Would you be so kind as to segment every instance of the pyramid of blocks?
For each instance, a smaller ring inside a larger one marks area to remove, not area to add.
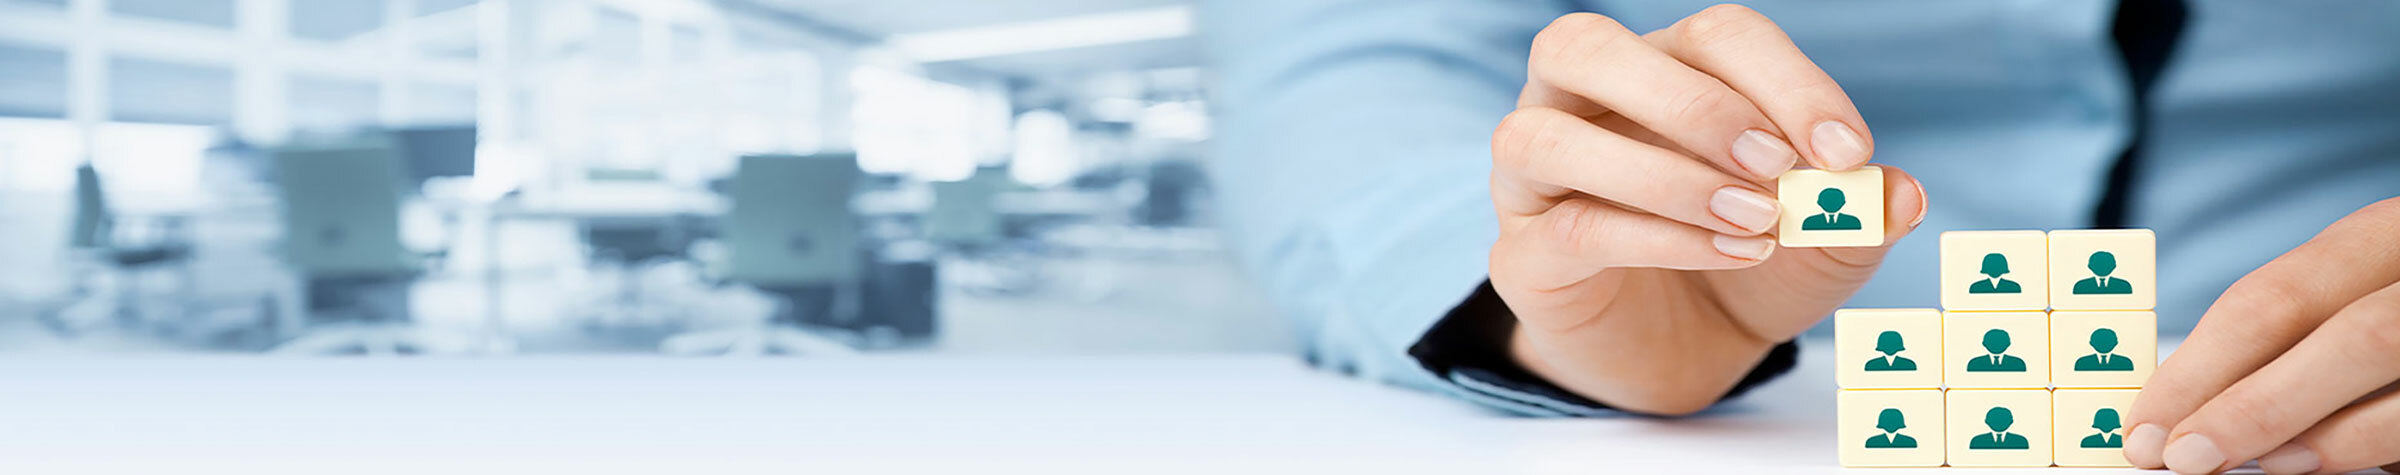
[[[2054,231],[1967,231],[1943,233],[1940,238],[1941,309],[1841,309],[1835,314],[1840,462],[1852,467],[2122,467],[2123,417],[2156,364],[2155,237],[2150,230],[2062,230]]]

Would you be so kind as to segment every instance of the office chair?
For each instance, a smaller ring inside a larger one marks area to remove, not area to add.
[[[194,281],[189,266],[192,248],[187,224],[181,216],[156,218],[148,243],[130,243],[118,235],[127,228],[107,204],[100,177],[92,165],[87,163],[76,168],[75,201],[69,239],[70,289],[60,300],[37,310],[37,319],[52,331],[62,336],[76,336],[110,319],[128,327],[145,320],[142,308],[146,295],[140,284],[147,272],[167,269],[175,269],[177,286],[174,300],[177,313],[189,313]],[[93,267],[105,267],[110,276],[113,307],[101,321],[73,321],[67,310],[93,296]]]
[[[860,230],[849,204],[860,175],[854,155],[838,154],[802,157],[763,155],[742,157],[731,185],[731,209],[722,227],[730,256],[721,261],[705,263],[720,282],[745,285],[781,297],[776,317],[756,325],[675,335],[661,343],[661,351],[672,354],[763,354],[772,351],[790,354],[843,355],[856,353],[853,347],[840,341],[799,330],[804,326],[839,321],[855,313],[854,307],[861,274]]]
[[[272,351],[281,354],[311,354],[355,351],[370,355],[461,351],[472,346],[472,336],[424,330],[409,323],[409,289],[421,271],[421,257],[402,246],[399,223],[399,166],[390,147],[379,142],[277,150],[274,159],[283,209],[285,259],[302,284],[300,312],[309,329]]]

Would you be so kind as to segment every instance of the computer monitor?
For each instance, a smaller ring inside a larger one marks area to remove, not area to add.
[[[400,240],[397,166],[389,149],[381,144],[361,143],[287,148],[275,151],[286,232],[284,246],[288,263],[305,274],[316,276],[381,275],[410,271],[414,266]]]
[[[825,154],[810,156],[755,155],[742,157],[732,185],[732,206],[725,226],[732,257],[729,279],[763,285],[812,285],[854,281],[860,272],[859,227],[849,205],[861,176],[854,154]]]
[[[445,177],[472,177],[475,171],[475,153],[478,139],[477,128],[472,125],[403,128],[389,131],[404,161],[412,184],[421,184],[430,179]]]

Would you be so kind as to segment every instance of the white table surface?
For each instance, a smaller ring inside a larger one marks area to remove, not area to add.
[[[1774,473],[1838,471],[1833,438],[1834,384],[1824,357],[1830,342],[1811,341],[1796,372],[1703,416],[1674,420],[1642,418],[1535,419],[1500,416],[1451,399],[1381,386],[1307,368],[1292,358],[1275,356],[1102,357],[885,356],[850,359],[678,359],[654,357],[522,357],[499,359],[283,359],[255,357],[0,360],[0,473],[130,472],[149,473],[1253,473]]]

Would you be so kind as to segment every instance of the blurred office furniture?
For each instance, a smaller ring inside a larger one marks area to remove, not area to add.
[[[808,156],[757,155],[741,157],[732,185],[731,206],[722,226],[729,256],[720,261],[707,263],[713,277],[725,283],[745,285],[779,297],[778,311],[764,323],[676,335],[661,343],[662,351],[673,354],[762,354],[774,351],[789,354],[840,355],[856,352],[850,345],[801,329],[844,322],[856,315],[854,299],[861,284],[861,250],[858,224],[849,204],[861,175],[854,154],[829,154]]]
[[[337,353],[355,351],[370,355],[464,351],[473,339],[418,328],[410,322],[409,297],[411,285],[422,272],[422,257],[402,245],[400,224],[401,166],[389,144],[368,142],[282,149],[275,153],[285,230],[283,245],[286,261],[302,287],[296,294],[303,333],[274,351],[289,354]]]
[[[712,232],[706,224],[726,212],[725,198],[705,191],[680,189],[656,182],[600,181],[564,189],[513,194],[490,205],[483,246],[489,258],[484,278],[487,298],[486,325],[496,328],[503,322],[508,295],[502,288],[505,259],[501,259],[499,233],[511,223],[523,221],[567,221],[575,224],[597,262],[630,260],[655,264],[660,256],[685,256],[690,243]],[[586,306],[595,327],[688,316],[672,302],[652,299],[650,293],[617,292]],[[610,308],[621,297],[641,302],[640,309]],[[633,314],[635,322],[618,318],[619,314]],[[638,281],[624,280],[621,285],[639,285]]]
[[[587,214],[573,218],[587,249],[587,259],[604,273],[614,275],[614,288],[590,302],[583,312],[593,318],[587,322],[593,328],[653,325],[679,321],[685,307],[651,297],[642,281],[645,274],[656,266],[687,259],[693,233],[687,231],[687,226],[694,222],[688,210],[668,210],[660,213]],[[656,171],[649,170],[596,168],[587,171],[587,181],[618,186],[645,186],[664,189],[670,188]]]
[[[87,162],[76,168],[74,209],[69,239],[70,281],[67,295],[37,310],[37,318],[58,335],[74,336],[110,320],[129,326],[149,320],[182,316],[193,300],[192,289],[194,281],[190,271],[191,244],[187,220],[181,215],[160,216],[148,221],[148,230],[130,225],[135,221],[118,216],[107,203],[99,173]],[[150,272],[173,269],[177,288],[166,305],[174,316],[144,316],[145,301],[152,300],[140,284]],[[105,314],[82,318],[70,314],[70,310],[95,296],[92,282],[103,269],[108,278],[111,307]]]
[[[943,267],[938,264],[938,250],[930,245],[909,245],[922,243],[896,243],[877,250],[865,269],[859,316],[848,321],[836,322],[832,326],[855,332],[861,336],[865,345],[872,348],[888,347],[903,341],[928,341],[934,336],[938,326],[938,290]]]
[[[431,126],[394,129],[387,132],[401,157],[407,174],[404,190],[423,193],[432,191],[428,183],[443,179],[472,177],[475,173],[478,138],[476,126],[468,125]],[[462,221],[459,206],[440,206],[438,212],[441,225],[442,241],[437,248],[425,251],[427,266],[432,269],[444,268],[448,261],[450,250],[458,245],[458,232]],[[449,200],[457,197],[444,196],[438,198]]]
[[[964,180],[931,183],[934,201],[921,220],[924,237],[939,248],[947,259],[946,279],[964,291],[979,295],[1016,295],[1030,292],[1039,277],[1034,264],[1027,253],[1010,245],[1006,218],[997,199],[1014,184],[1003,170],[987,168]]]

